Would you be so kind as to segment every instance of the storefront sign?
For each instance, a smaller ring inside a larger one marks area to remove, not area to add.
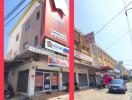
[[[33,52],[42,54],[47,55],[53,55],[54,53],[54,52],[49,50],[43,49],[39,49],[32,46],[28,46],[27,44],[26,49]]]
[[[67,10],[67,6],[64,0],[60,0],[58,3],[58,0],[54,0],[54,1],[56,8],[61,9],[63,12],[65,16]]]
[[[89,62],[93,62],[93,58],[86,55],[80,52],[75,50],[74,52],[74,56],[78,58]]]
[[[43,14],[44,12],[43,20],[44,18],[43,23],[43,34],[41,36],[41,40],[43,43],[45,36],[54,40],[64,45],[68,46],[69,44],[69,12],[67,8],[68,8],[67,5],[64,0],[59,0],[61,1],[55,0],[45,0],[44,4],[44,8],[43,12],[44,10]]]
[[[69,61],[66,59],[62,59],[55,57],[48,57],[48,65],[51,66],[61,66],[64,67],[62,66],[67,67],[69,66]]]
[[[69,48],[66,47],[58,43],[46,38],[45,41],[45,48],[50,50],[55,51],[59,53],[61,53],[67,55],[68,55],[69,51]]]
[[[51,36],[52,36],[58,39],[65,41],[67,41],[67,39],[66,35],[63,34],[53,30],[52,32],[51,30]]]

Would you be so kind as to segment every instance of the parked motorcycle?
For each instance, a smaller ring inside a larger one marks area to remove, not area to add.
[[[5,82],[4,85],[4,94],[5,98],[10,98],[14,95],[14,91],[12,87],[9,83],[10,82]]]

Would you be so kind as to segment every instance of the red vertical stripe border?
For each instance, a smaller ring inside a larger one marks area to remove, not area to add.
[[[3,42],[4,38],[4,35],[3,37],[4,31],[4,1],[2,0],[0,0],[0,82],[1,80],[0,85],[0,100],[4,100],[4,45],[3,47],[4,44],[4,40]]]
[[[70,4],[69,9],[69,46],[70,50],[69,57],[69,64],[70,62],[69,67],[69,73],[70,71],[69,78],[69,100],[74,100],[74,0],[69,0],[69,6]]]

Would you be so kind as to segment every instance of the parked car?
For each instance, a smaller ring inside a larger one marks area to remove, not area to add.
[[[14,91],[12,87],[9,82],[5,81],[4,84],[4,94],[5,98],[10,98],[14,95]]]
[[[108,87],[109,89],[110,94],[112,92],[117,92],[124,93],[125,94],[127,90],[127,88],[126,84],[123,79],[113,79],[110,83]]]

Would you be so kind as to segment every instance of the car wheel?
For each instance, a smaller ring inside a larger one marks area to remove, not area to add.
[[[126,93],[125,90],[121,93],[125,94]]]
[[[127,91],[127,88],[124,90]]]
[[[111,90],[107,91],[110,93],[111,93]]]

